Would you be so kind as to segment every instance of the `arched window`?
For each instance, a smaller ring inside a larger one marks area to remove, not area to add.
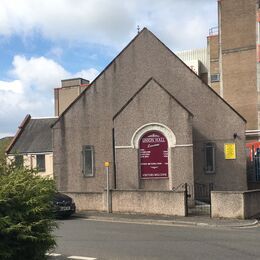
[[[146,124],[137,129],[133,135],[131,141],[131,146],[134,148],[138,149],[139,147],[140,142],[140,138],[146,133],[150,131],[157,131],[161,133],[167,138],[169,148],[170,147],[175,147],[176,143],[176,138],[174,134],[170,128],[162,124],[158,123],[148,123],[150,124]]]

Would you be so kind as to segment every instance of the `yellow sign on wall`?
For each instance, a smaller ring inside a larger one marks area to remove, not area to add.
[[[229,160],[230,159],[236,159],[236,144],[234,143],[228,143],[224,144],[225,159]]]

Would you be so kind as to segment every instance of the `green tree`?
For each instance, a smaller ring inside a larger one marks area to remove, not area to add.
[[[37,260],[46,259],[45,253],[55,247],[55,238],[52,231],[56,228],[54,217],[52,210],[52,199],[55,192],[55,186],[53,180],[43,178],[37,175],[35,171],[13,165],[6,165],[3,160],[0,164],[0,259],[5,260]]]
[[[5,155],[5,151],[11,142],[13,138],[14,137],[3,137],[5,138],[1,138],[0,141],[0,160],[4,159]]]

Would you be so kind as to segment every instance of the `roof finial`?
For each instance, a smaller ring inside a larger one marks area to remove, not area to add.
[[[137,31],[138,35],[140,31],[140,26],[138,24],[137,26]]]

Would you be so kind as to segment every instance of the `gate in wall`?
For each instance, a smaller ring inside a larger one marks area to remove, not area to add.
[[[201,184],[203,183],[195,183],[193,188],[194,196],[194,201],[189,206],[189,202],[188,205],[188,214],[191,215],[210,215],[211,213],[211,192],[213,189],[213,183]]]
[[[194,185],[190,185],[190,184],[185,183],[180,185],[174,190],[185,190],[187,207],[187,213],[189,216],[208,215],[210,216],[211,212],[211,191],[213,191],[213,183],[201,184],[203,183],[194,183]]]

